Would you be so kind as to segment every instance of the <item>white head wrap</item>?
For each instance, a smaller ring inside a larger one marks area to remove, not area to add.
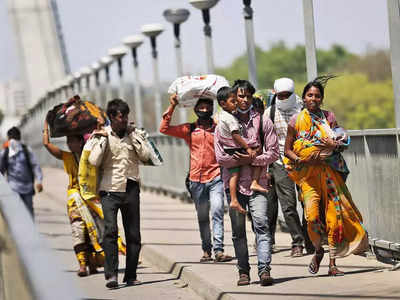
[[[289,92],[293,93],[294,91],[294,82],[292,79],[286,78],[282,78],[275,80],[274,85],[275,94],[276,93],[285,92]]]
[[[296,96],[294,92],[294,83],[292,79],[286,78],[281,78],[276,80],[275,79],[274,87],[275,93],[288,92],[293,93],[286,99],[282,99],[276,98],[276,105],[279,110],[288,112],[295,108],[296,104]]]

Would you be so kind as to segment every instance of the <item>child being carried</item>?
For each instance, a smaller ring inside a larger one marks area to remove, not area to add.
[[[240,136],[241,127],[238,120],[234,115],[237,109],[237,98],[235,92],[229,87],[223,87],[218,90],[217,95],[218,104],[223,110],[219,113],[217,129],[221,137],[221,142],[225,153],[232,155],[236,152],[247,154],[253,159],[263,152],[259,144],[254,144],[248,145],[241,135]],[[230,207],[231,208],[244,214],[247,211],[239,204],[237,196],[237,186],[240,175],[240,167],[229,168],[231,175],[229,182],[229,189],[231,198]],[[252,182],[250,188],[251,190],[265,193],[268,191],[258,183],[263,166],[252,166]]]

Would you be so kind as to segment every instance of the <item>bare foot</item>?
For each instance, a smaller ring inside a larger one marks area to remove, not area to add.
[[[246,210],[244,209],[243,208],[239,203],[240,202],[234,201],[233,200],[230,204],[230,208],[239,212],[239,213],[246,214]]]
[[[258,182],[254,181],[253,181],[250,187],[251,190],[254,191],[260,192],[263,193],[267,193],[268,191],[269,190],[261,186]]]

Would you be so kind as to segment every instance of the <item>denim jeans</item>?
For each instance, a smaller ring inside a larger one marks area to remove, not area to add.
[[[252,218],[253,226],[256,237],[257,246],[258,268],[258,276],[267,271],[270,271],[272,243],[271,242],[271,236],[269,228],[269,222],[267,213],[269,203],[266,196],[260,193],[254,193],[250,197],[237,192],[238,200],[243,208],[249,207],[248,208]],[[244,273],[248,275],[250,270],[249,259],[246,231],[246,215],[242,214],[235,210],[230,209],[229,213],[230,215],[232,227],[232,238],[236,256],[238,260],[238,264],[237,266],[240,274]],[[226,192],[228,203],[230,203],[230,194],[228,188]]]
[[[128,180],[127,185],[126,192],[109,192],[101,191],[100,194],[104,217],[105,231],[102,245],[105,253],[105,262],[104,266],[105,278],[108,279],[118,273],[118,243],[117,245],[118,234],[117,215],[120,208],[125,233],[126,247],[126,264],[125,273],[123,281],[136,280],[138,276],[136,272],[138,263],[141,246],[140,223],[140,191],[139,184],[135,181]]]
[[[303,246],[304,240],[303,230],[297,210],[297,199],[296,195],[295,184],[289,177],[283,166],[276,163],[272,163],[274,164],[270,167],[270,171],[272,174],[273,186],[267,195],[270,204],[268,213],[270,222],[270,231],[273,244],[275,244],[275,237],[276,225],[278,214],[278,200],[281,205],[282,211],[292,239],[292,247],[297,246]]]
[[[202,250],[211,254],[212,247],[215,253],[224,251],[224,196],[223,183],[221,177],[218,176],[211,181],[206,183],[203,183],[190,181],[190,189],[196,208],[202,245]],[[213,231],[213,244],[211,244],[211,236],[209,214],[211,208],[211,212]]]

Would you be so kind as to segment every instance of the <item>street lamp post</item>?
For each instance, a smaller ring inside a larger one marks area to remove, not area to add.
[[[77,86],[77,94],[80,94],[82,90],[81,82],[82,74],[79,72],[75,72],[73,75],[75,81]]]
[[[158,55],[156,47],[156,37],[164,31],[164,27],[160,24],[150,24],[144,25],[141,29],[143,34],[149,37],[151,42],[152,51],[153,71],[154,80],[155,96],[156,128],[162,117],[161,106],[161,100],[160,81],[158,65]]]
[[[69,92],[68,93],[68,98],[70,94],[71,95],[74,95],[74,77],[70,74],[69,74],[66,79],[69,84],[69,89],[68,87]]]
[[[303,0],[303,14],[304,18],[305,38],[306,61],[307,71],[307,76],[309,82],[317,77],[317,62],[316,53],[315,30],[314,20],[313,5],[313,0]]]
[[[189,18],[190,12],[186,9],[166,9],[163,14],[167,21],[173,24],[174,29],[175,43],[176,62],[177,66],[177,73],[178,77],[183,76],[183,71],[182,54],[181,50],[180,31],[180,24],[184,22]],[[180,108],[180,119],[182,123],[185,123],[187,120],[186,110],[184,108]]]
[[[105,74],[105,93],[102,103],[103,101],[102,106],[105,107],[108,99],[112,97],[112,95],[110,83],[110,74],[109,69],[110,65],[113,61],[113,59],[109,56],[105,56],[100,59],[99,64],[104,68]]]
[[[387,0],[388,15],[389,23],[389,29],[391,61],[392,80],[393,84],[395,107],[395,120],[396,128],[400,128],[400,38],[399,34],[400,26],[400,2],[397,0]],[[399,151],[400,153],[400,146],[398,143]]]
[[[99,105],[101,105],[101,94],[99,90],[100,84],[99,76],[99,72],[101,68],[101,66],[98,62],[94,62],[93,64],[92,62],[91,69],[93,74],[94,84],[94,91],[95,103]]]
[[[120,98],[124,98],[124,94],[123,75],[123,71],[122,58],[126,55],[127,51],[127,49],[123,46],[119,46],[121,47],[117,47],[110,49],[108,54],[115,60],[117,61],[118,68],[118,72],[120,84],[119,95]]]
[[[251,0],[243,0],[244,7],[243,12],[245,21],[246,41],[247,45],[248,67],[248,76],[250,81],[257,89],[258,87],[257,71],[256,62],[255,43],[254,38],[253,15],[253,10],[251,6]]]
[[[140,35],[127,36],[123,41],[124,44],[131,49],[135,79],[134,80],[134,98],[135,104],[136,120],[137,127],[142,128],[144,127],[143,118],[142,101],[141,96],[141,92],[139,72],[139,66],[137,56],[137,49],[143,42],[143,37]]]
[[[210,74],[214,73],[215,71],[213,55],[212,38],[212,29],[210,25],[210,9],[217,4],[219,0],[190,0],[190,4],[197,8],[202,10],[203,19],[204,23],[204,30],[206,50],[207,62],[207,72]]]
[[[83,90],[83,94],[87,97],[89,96],[90,88],[90,81],[91,69],[88,67],[84,67],[79,70],[79,71],[81,74],[83,81],[84,79]]]

